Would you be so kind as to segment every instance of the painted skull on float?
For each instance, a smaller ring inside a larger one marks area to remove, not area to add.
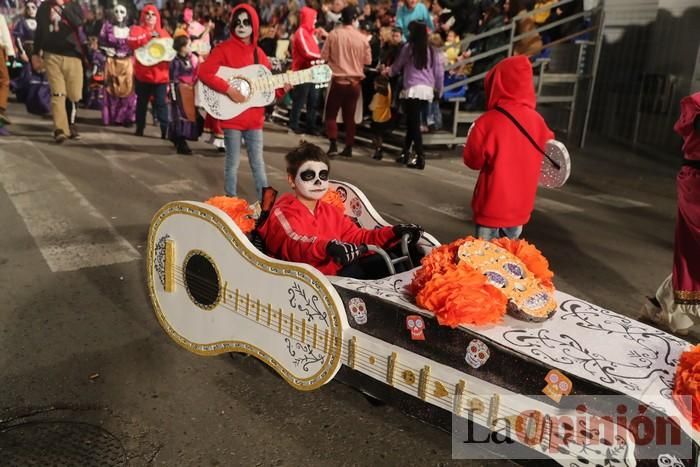
[[[425,323],[422,317],[418,315],[410,315],[406,317],[406,326],[410,331],[412,340],[425,340],[424,331],[425,327]]]
[[[466,362],[473,368],[479,368],[487,361],[490,356],[490,352],[487,346],[481,340],[475,339],[469,343],[465,357]]]
[[[253,32],[252,21],[248,12],[244,10],[239,10],[236,14],[232,21],[232,28],[234,32],[234,35],[240,39],[245,40],[251,36]]]
[[[348,307],[353,318],[358,325],[367,324],[367,310],[366,306],[364,302],[361,298],[356,297],[351,299],[348,303]]]
[[[564,375],[558,370],[553,369],[549,371],[545,378],[547,385],[542,392],[556,402],[559,403],[562,397],[571,393],[573,385],[570,379]]]

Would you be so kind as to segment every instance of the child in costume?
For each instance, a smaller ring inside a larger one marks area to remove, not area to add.
[[[137,98],[136,117],[136,136],[143,136],[146,124],[146,116],[150,97],[154,98],[153,106],[161,129],[161,138],[165,139],[169,122],[166,98],[169,79],[169,63],[165,60],[148,67],[137,60],[134,65],[135,85]],[[170,38],[169,33],[161,27],[161,19],[158,9],[153,5],[148,4],[144,7],[141,13],[139,25],[132,26],[129,32],[128,42],[130,49],[135,50],[146,45],[154,38]]]
[[[174,40],[173,48],[178,52],[176,56],[170,63],[170,88],[171,108],[170,121],[168,129],[168,137],[175,145],[178,154],[191,155],[192,151],[187,144],[187,140],[196,141],[200,134],[197,119],[197,113],[193,105],[188,109],[188,105],[194,102],[194,94],[193,87],[195,83],[199,59],[190,50],[191,41],[187,35],[179,35]],[[192,98],[190,103],[186,102],[183,95],[184,88],[190,89]]]
[[[504,113],[508,113],[526,130],[537,145],[541,148],[554,136],[542,117],[535,109],[536,99],[533,84],[533,72],[531,63],[526,56],[515,56],[503,60],[490,70],[485,79],[485,89],[487,101],[487,111],[475,121],[468,132],[463,155],[464,163],[469,167],[480,172],[472,200],[473,218],[476,224],[476,236],[485,240],[506,236],[512,239],[519,238],[524,225],[529,221],[534,205],[543,156]]]
[[[88,44],[87,59],[89,67],[85,72],[85,80],[88,84],[84,98],[84,107],[89,109],[98,110],[102,110],[103,106],[104,93],[105,71],[106,56],[100,49],[98,45],[98,39],[95,35],[88,38]]]
[[[376,254],[361,258],[367,251],[367,243],[385,248],[405,234],[410,234],[413,244],[421,237],[422,227],[412,224],[404,224],[373,229],[361,229],[338,208],[321,200],[328,190],[330,161],[326,153],[318,146],[305,142],[286,155],[288,182],[295,192],[283,195],[277,200],[267,221],[258,229],[270,255],[282,260],[307,263],[327,275],[339,275],[364,279],[383,277],[381,273],[386,271],[374,263],[383,261]]]
[[[259,64],[271,69],[270,64],[264,51],[258,47],[259,19],[253,6],[246,4],[240,4],[233,8],[231,18],[231,38],[215,47],[205,62],[200,65],[199,78],[203,83],[214,90],[226,95],[235,102],[240,103],[247,99],[238,90],[216,74],[220,67],[242,68],[249,65]],[[263,139],[264,107],[251,107],[233,118],[220,122],[224,133],[224,141],[226,152],[224,177],[225,181],[225,195],[230,196],[237,196],[237,172],[241,156],[241,144],[243,139],[247,148],[249,162],[253,173],[258,199],[262,194],[262,190],[267,184],[263,154]],[[282,94],[278,91],[278,97]]]
[[[391,86],[388,77],[379,74],[374,81],[374,87],[375,93],[368,107],[372,113],[372,121],[371,123],[373,135],[373,143],[375,151],[373,157],[376,160],[381,160],[383,156],[382,150],[383,140],[386,134],[390,132],[392,128],[392,114],[391,107],[392,99]]]

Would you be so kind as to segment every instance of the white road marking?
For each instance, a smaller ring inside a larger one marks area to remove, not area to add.
[[[556,213],[560,214],[571,213],[577,213],[584,212],[584,209],[569,204],[556,201],[546,198],[540,196],[536,198],[535,205],[535,210],[546,213]]]
[[[139,252],[130,245],[98,211],[30,140],[22,141],[22,150],[12,150],[6,145],[0,149],[0,182],[22,218],[52,272],[69,271],[131,261],[141,258]]]
[[[589,200],[610,206],[618,208],[639,208],[650,207],[651,205],[646,203],[622,197],[620,197],[608,194],[598,194],[594,195],[583,196],[585,199]]]
[[[161,194],[181,194],[184,192],[192,192],[197,191],[193,180],[187,179],[181,179],[170,182],[162,184],[152,186],[151,189],[155,192]]]

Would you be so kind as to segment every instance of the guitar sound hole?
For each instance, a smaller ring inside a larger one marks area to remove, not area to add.
[[[202,254],[195,253],[189,256],[185,265],[185,282],[189,295],[198,306],[207,309],[211,309],[217,304],[220,294],[220,282],[218,272],[209,258]]]

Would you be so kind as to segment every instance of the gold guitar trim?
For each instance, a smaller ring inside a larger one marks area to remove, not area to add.
[[[340,311],[325,284],[315,279],[309,271],[297,266],[271,262],[260,257],[258,253],[248,249],[227,224],[217,216],[206,211],[198,206],[185,202],[171,202],[162,207],[154,216],[150,225],[148,238],[147,273],[148,290],[156,316],[161,326],[176,343],[187,350],[198,355],[211,356],[229,352],[245,353],[259,359],[272,368],[289,384],[299,390],[307,391],[319,388],[331,379],[341,363],[342,342],[341,338],[342,328]],[[175,214],[185,214],[206,221],[218,229],[238,253],[253,266],[266,273],[294,279],[304,283],[317,293],[328,313],[330,340],[327,332],[324,348],[325,358],[319,370],[308,378],[299,378],[291,373],[275,359],[263,350],[243,341],[224,341],[207,344],[198,344],[190,341],[177,333],[166,320],[155,291],[154,274],[155,270],[154,261],[156,240],[155,235],[163,221]]]

